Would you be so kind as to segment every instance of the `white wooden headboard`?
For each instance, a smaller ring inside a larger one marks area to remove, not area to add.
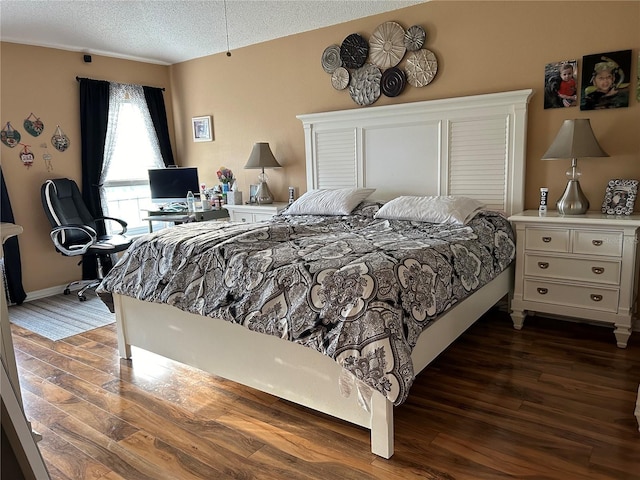
[[[509,215],[523,210],[526,139],[527,105],[533,91],[529,89],[516,91],[339,111],[299,115],[304,127],[306,154],[307,189],[358,187],[372,187],[377,189],[370,199],[385,201],[400,195],[465,195],[482,201],[490,208],[504,211]]]

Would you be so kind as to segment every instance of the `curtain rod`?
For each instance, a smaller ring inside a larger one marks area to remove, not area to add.
[[[75,77],[76,81],[80,82],[80,80],[93,80],[88,78],[82,77],[77,76]],[[164,87],[160,87],[161,90],[164,91],[165,91],[165,89]],[[158,87],[154,87],[152,88],[156,88]]]

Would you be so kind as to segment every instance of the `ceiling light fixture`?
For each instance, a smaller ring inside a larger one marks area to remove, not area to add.
[[[224,0],[223,5],[224,3],[224,11],[225,25],[226,37],[227,47],[227,51],[226,55],[230,58],[231,54],[229,46],[229,33],[228,29],[227,12],[227,5],[226,0]]]

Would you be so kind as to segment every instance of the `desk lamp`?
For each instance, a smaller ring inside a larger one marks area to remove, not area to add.
[[[275,158],[267,142],[260,142],[254,144],[251,154],[244,168],[247,169],[261,169],[262,173],[258,175],[259,184],[256,196],[256,202],[259,204],[269,204],[273,203],[273,197],[267,184],[267,176],[264,171],[265,168],[280,168],[281,166]]]
[[[568,182],[565,191],[556,204],[557,211],[562,215],[580,215],[586,213],[589,207],[589,202],[582,190],[579,181],[581,173],[577,166],[577,158],[582,157],[605,157],[609,156],[600,146],[592,130],[589,119],[575,119],[564,121],[554,141],[542,158],[544,160],[571,158],[571,169],[567,171]]]

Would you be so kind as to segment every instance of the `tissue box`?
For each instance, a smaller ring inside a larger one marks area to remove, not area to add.
[[[226,193],[227,197],[227,204],[230,205],[242,205],[242,192],[240,191],[230,191]]]

